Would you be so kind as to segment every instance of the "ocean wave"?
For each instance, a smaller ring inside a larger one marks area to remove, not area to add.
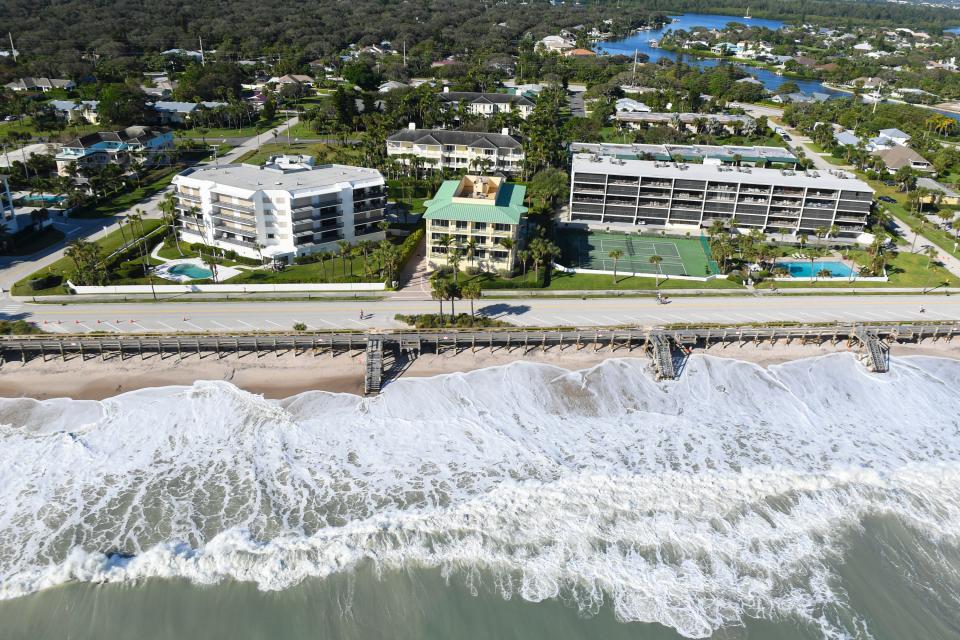
[[[660,622],[689,637],[701,637],[748,617],[796,619],[819,627],[826,638],[855,636],[835,572],[847,541],[869,518],[893,517],[930,545],[960,547],[960,362],[919,357],[897,359],[889,375],[870,375],[850,354],[838,354],[766,368],[707,356],[692,357],[680,381],[656,383],[640,359],[615,359],[581,373],[525,362],[463,374],[397,381],[375,399],[314,391],[272,402],[219,381],[132,392],[101,402],[0,400],[0,598],[17,597],[72,580],[120,582],[156,577],[183,577],[202,584],[235,578],[274,591],[371,563],[379,569],[430,567],[472,582],[481,571],[505,597],[564,598],[588,614],[610,605],[622,621]]]

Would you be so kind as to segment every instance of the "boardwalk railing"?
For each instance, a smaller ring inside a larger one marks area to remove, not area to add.
[[[960,322],[938,323],[844,324],[781,326],[688,326],[647,329],[598,329],[594,330],[558,329],[530,330],[506,329],[477,330],[395,331],[373,333],[337,332],[230,334],[129,334],[125,335],[53,334],[18,336],[0,336],[0,365],[13,361],[24,363],[34,359],[107,358],[149,357],[236,356],[275,354],[312,355],[363,352],[367,354],[366,379],[368,392],[376,393],[386,381],[383,377],[383,355],[386,350],[417,356],[420,352],[474,351],[479,348],[526,352],[555,348],[628,350],[641,348],[651,354],[658,377],[668,379],[676,376],[674,357],[679,352],[681,359],[698,347],[743,345],[764,343],[839,344],[864,351],[868,368],[880,374],[888,369],[887,349],[890,343],[948,340],[960,336]]]

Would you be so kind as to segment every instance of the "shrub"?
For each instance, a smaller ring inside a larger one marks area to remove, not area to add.
[[[466,273],[471,276],[475,276],[479,275],[483,273],[483,269],[478,266],[471,266],[466,269]]]
[[[419,244],[423,240],[425,233],[424,227],[420,226],[404,239],[399,248],[399,264],[401,270],[414,253]]]
[[[134,279],[143,277],[145,275],[143,265],[138,261],[129,261],[121,264],[115,269],[114,273],[118,279]]]
[[[293,325],[293,329],[296,331],[306,331],[308,326],[304,323],[298,322]]]
[[[741,285],[743,284],[743,277],[738,273],[731,273],[727,275],[727,281],[735,283]]]
[[[454,319],[448,314],[425,314],[408,315],[404,314],[395,314],[395,320],[411,325],[419,329],[425,329],[449,327],[467,328],[478,327],[505,327],[514,326],[507,322],[483,316],[472,316],[466,313],[460,313]]]
[[[35,291],[50,288],[59,285],[62,281],[62,276],[57,274],[45,274],[37,278],[33,279],[27,282],[30,289]]]
[[[11,321],[5,320],[0,320],[0,334],[5,335],[22,335],[43,333],[43,331],[33,324],[22,320]]]

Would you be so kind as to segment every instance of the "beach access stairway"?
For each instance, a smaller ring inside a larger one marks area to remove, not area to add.
[[[888,356],[889,350],[873,330],[862,327],[856,331],[855,337],[863,346],[865,350],[865,359],[868,370],[877,373],[885,373],[889,371],[889,363]]]
[[[370,336],[367,341],[366,350],[365,375],[364,389],[366,395],[377,394],[380,392],[382,384],[383,368],[383,341],[381,337],[377,336]]]
[[[653,363],[657,379],[660,380],[666,379],[671,380],[676,378],[670,339],[662,333],[657,332],[653,332],[649,335],[648,342],[652,356]]]

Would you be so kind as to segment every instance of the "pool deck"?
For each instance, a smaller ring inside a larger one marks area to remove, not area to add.
[[[209,272],[209,266],[205,264],[198,258],[184,258],[186,259],[168,260],[155,268],[154,275],[166,280],[183,284],[198,280],[199,279],[181,274],[171,273],[171,269],[177,266],[188,265],[203,269]],[[220,283],[242,273],[238,268],[217,265],[217,279]]]

